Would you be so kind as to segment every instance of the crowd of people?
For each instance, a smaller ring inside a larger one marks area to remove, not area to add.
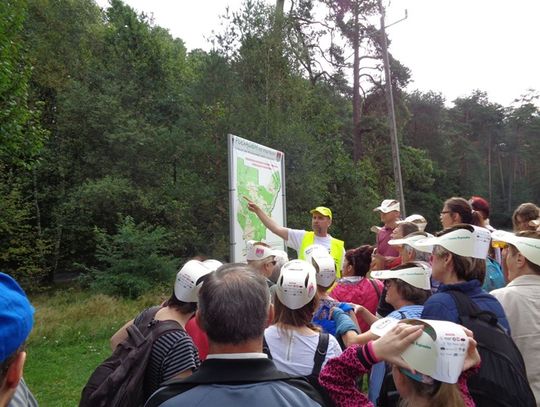
[[[198,258],[186,262],[178,272],[169,298],[159,305],[142,311],[118,330],[111,338],[112,357],[97,368],[82,392],[81,406],[119,406],[123,405],[168,406],[192,405],[207,406],[455,406],[540,405],[540,266],[540,209],[532,203],[521,204],[513,213],[513,232],[497,230],[489,223],[489,204],[483,197],[446,199],[440,214],[440,231],[434,235],[426,232],[427,221],[418,213],[401,220],[400,202],[388,198],[373,210],[379,212],[382,225],[371,228],[376,234],[376,245],[366,244],[346,250],[346,243],[328,234],[334,217],[330,208],[317,207],[311,211],[313,231],[286,228],[279,225],[250,200],[247,207],[298,255],[290,261],[286,252],[272,248],[265,242],[248,241],[245,263],[224,264],[218,260]],[[34,310],[23,291],[10,276],[0,273],[0,407],[38,405],[22,378],[25,356],[24,344],[32,328]]]

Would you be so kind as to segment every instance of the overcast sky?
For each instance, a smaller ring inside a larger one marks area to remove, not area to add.
[[[491,101],[508,106],[530,87],[540,92],[540,22],[540,0],[515,0],[511,2],[500,0],[394,0],[390,3],[386,0],[385,4],[389,5],[387,13],[387,24],[402,18],[407,8],[409,18],[387,29],[391,42],[389,51],[406,66],[411,69],[413,82],[408,88],[441,92],[448,102],[458,97],[470,95],[475,88],[486,91]],[[168,29],[173,36],[181,38],[189,49],[201,48],[209,51],[210,45],[207,40],[213,30],[220,31],[220,15],[224,14],[227,4],[232,11],[240,8],[242,0],[123,0],[138,11],[153,15],[156,24]],[[107,0],[97,0],[98,5],[107,7]]]

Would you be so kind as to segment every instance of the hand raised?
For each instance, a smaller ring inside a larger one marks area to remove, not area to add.
[[[383,360],[396,365],[402,367],[412,370],[401,357],[401,355],[415,340],[421,336],[423,329],[423,325],[412,325],[400,323],[383,336],[373,342],[373,349],[375,354],[378,359]]]

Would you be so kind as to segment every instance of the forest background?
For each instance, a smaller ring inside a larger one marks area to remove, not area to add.
[[[90,0],[9,0],[0,4],[0,269],[16,277],[28,291],[39,291],[66,275],[80,275],[80,286],[135,298],[171,276],[184,259],[201,254],[226,261],[229,253],[227,134],[231,133],[286,152],[288,225],[298,228],[309,228],[308,210],[317,205],[332,207],[335,217],[332,233],[344,239],[348,248],[375,241],[369,226],[380,223],[372,209],[382,200],[395,195],[381,56],[381,32],[374,23],[380,14],[376,0],[342,2],[300,0],[282,14],[264,3],[248,0],[240,11],[224,16],[224,30],[213,37],[213,51],[187,51],[183,42],[118,0],[113,0],[105,11]],[[403,91],[414,73],[390,57],[407,213],[421,213],[428,219],[430,232],[439,229],[438,214],[446,197],[482,195],[492,202],[491,222],[497,227],[509,227],[512,210],[523,201],[540,202],[540,162],[536,158],[540,143],[540,117],[533,89],[509,107],[492,103],[481,89],[448,104],[440,93]],[[316,21],[314,6],[327,8],[325,20]]]
[[[186,259],[199,254],[226,261],[229,253],[227,134],[231,133],[285,152],[288,225],[298,228],[310,228],[308,210],[321,204],[332,208],[336,217],[331,232],[346,241],[347,249],[375,241],[369,228],[380,221],[371,208],[395,194],[381,58],[381,33],[376,24],[379,13],[377,1],[298,0],[284,13],[259,2],[247,1],[241,10],[224,16],[224,29],[213,37],[213,51],[187,50],[183,42],[121,2],[116,0],[104,11],[91,0],[7,0],[0,3],[0,270],[14,276],[30,294],[36,310],[36,322],[29,343],[25,377],[41,406],[74,406],[92,369],[109,354],[108,337],[144,307],[158,303],[169,295],[176,270]],[[407,213],[421,213],[429,220],[428,231],[439,230],[438,214],[446,197],[480,195],[491,200],[491,223],[500,228],[511,228],[511,212],[520,202],[540,202],[540,116],[534,89],[509,106],[492,103],[480,89],[449,104],[438,92],[405,92],[413,73],[398,61],[390,57]],[[313,7],[326,7],[325,19],[317,20]]]

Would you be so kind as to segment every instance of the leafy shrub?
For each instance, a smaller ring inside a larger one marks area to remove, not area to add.
[[[95,236],[97,244],[96,257],[100,263],[97,267],[85,268],[87,273],[81,278],[81,282],[96,291],[111,295],[117,295],[130,298],[136,298],[157,286],[172,280],[177,264],[176,260],[170,256],[164,254],[168,248],[170,235],[163,227],[153,227],[145,223],[135,224],[133,217],[125,216],[118,225],[117,232],[113,235],[108,235],[103,229],[95,228]]]

